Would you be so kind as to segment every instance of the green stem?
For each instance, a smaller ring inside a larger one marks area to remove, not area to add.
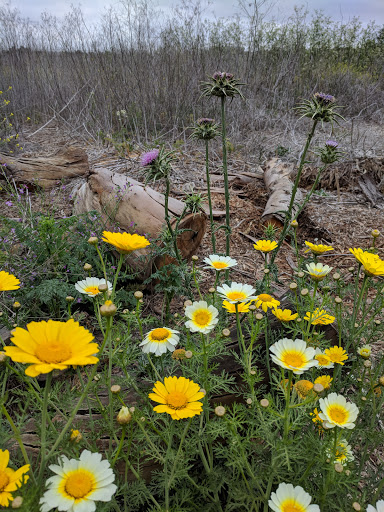
[[[150,364],[155,374],[157,379],[160,381],[162,381],[162,379],[156,368],[153,363],[149,353],[147,353],[147,357]]]
[[[122,432],[120,440],[117,451],[111,465],[113,468],[119,456],[122,449],[125,436],[125,426],[122,427]]]
[[[44,393],[43,403],[42,407],[41,426],[41,446],[40,450],[41,452],[41,460],[39,474],[39,480],[42,475],[44,471],[45,467],[46,453],[46,436],[47,416],[47,412],[48,414],[47,408],[50,390],[51,390],[52,372],[49,372],[47,376]]]
[[[226,256],[230,256],[230,236],[231,232],[230,225],[230,207],[229,202],[230,198],[229,193],[228,172],[227,161],[227,151],[226,128],[225,101],[225,96],[221,96],[221,110],[222,140],[223,162],[223,168],[224,186],[225,192],[226,214]],[[225,278],[227,281],[229,276],[229,271],[226,269]]]
[[[101,262],[103,272],[105,280],[105,284],[107,284],[108,280],[107,277],[105,264],[103,258],[99,249],[97,245],[95,245],[99,258]]]
[[[169,232],[171,236],[173,242],[175,254],[176,258],[179,263],[181,263],[181,258],[178,250],[177,243],[177,239],[176,234],[172,227],[170,220],[168,203],[169,203],[170,186],[170,182],[168,172],[165,177],[166,187],[165,198],[165,202],[164,206],[165,210],[165,218]]]
[[[115,291],[119,274],[123,263],[124,257],[124,256],[121,252],[120,255],[118,264],[114,280],[112,293],[111,298],[112,302],[114,299],[115,295]],[[107,285],[107,280],[106,283]]]
[[[288,437],[289,431],[289,420],[290,400],[291,388],[293,373],[290,369],[288,372],[288,383],[286,391],[286,400],[284,416],[284,441],[286,442]]]
[[[209,161],[209,141],[207,140],[205,141],[206,147],[206,173],[207,191],[209,206],[209,210],[211,230],[211,236],[213,253],[216,254],[216,240],[214,227],[213,212],[212,201],[210,188],[210,184]]]

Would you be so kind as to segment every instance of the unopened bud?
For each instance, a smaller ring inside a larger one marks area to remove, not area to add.
[[[198,261],[198,259],[199,259],[197,255],[193,255],[191,259],[193,260],[191,261]]]
[[[121,312],[124,314],[128,314],[129,312],[129,310],[127,309],[125,309]]]
[[[192,301],[190,300],[186,300],[184,303],[184,308],[185,308],[192,305]]]
[[[334,466],[335,471],[339,473],[342,473],[344,468],[343,468],[342,464],[338,463],[337,462]]]
[[[297,323],[299,323],[303,320],[302,319],[301,317],[297,317],[296,320]]]
[[[376,229],[372,230],[371,234],[373,238],[376,238],[380,236],[380,231]]]
[[[267,399],[263,399],[259,401],[261,402],[260,403],[261,407],[265,408],[269,407],[269,400]]]
[[[101,316],[106,317],[110,317],[115,315],[117,311],[117,308],[113,302],[109,300],[107,300],[100,308],[100,312]]]
[[[178,317],[179,319],[179,315],[176,311],[176,313],[174,313],[173,317],[177,319]]]
[[[172,359],[176,360],[180,360],[181,361],[185,359],[185,357],[186,351],[183,349],[175,349],[172,353]]]
[[[67,296],[66,299],[67,302],[70,303],[71,303],[75,300],[74,297],[70,296]]]
[[[208,292],[212,294],[215,293],[216,289],[214,287],[210,287],[208,291]]]
[[[334,300],[336,304],[341,304],[343,302],[341,298],[337,296],[336,296]]]
[[[100,376],[99,374],[96,374],[93,379],[93,380],[98,381],[99,381],[101,377]]]
[[[120,393],[121,389],[121,386],[119,385],[112,385],[110,389],[112,393],[112,394],[116,394]]]
[[[323,385],[319,383],[315,383],[313,387],[313,391],[318,394],[323,392],[324,391],[324,387]]]
[[[348,477],[349,475],[350,477],[351,471],[347,469],[345,472],[345,473]]]
[[[377,319],[375,321],[374,319],[374,323],[378,326],[381,325],[381,321]]]
[[[249,405],[251,405],[253,402],[251,398],[247,398],[246,403]]]
[[[188,350],[185,353],[185,358],[187,359],[191,359],[193,355],[192,351]]]
[[[92,265],[88,264],[90,263],[85,263],[83,268],[85,271],[89,271],[92,270]]]
[[[96,237],[91,237],[88,239],[88,243],[91,245],[92,245],[96,246],[98,243],[98,238]]]
[[[20,496],[16,496],[13,500],[11,504],[11,508],[13,509],[17,509],[21,508],[21,507],[23,503],[23,498]]]
[[[304,272],[301,271],[297,273],[297,277],[302,278],[305,276]]]
[[[206,390],[204,388],[200,388],[199,392],[203,393],[204,396],[206,396]]]
[[[358,322],[357,324],[356,322],[354,325],[355,328],[358,328],[359,326]]]
[[[308,295],[309,291],[307,288],[305,288],[301,290],[301,295],[304,296]]]
[[[146,419],[143,415],[140,419],[141,422],[145,422],[146,420]]]
[[[352,273],[353,271],[354,273],[355,267],[351,266],[353,267],[349,267],[348,270],[348,271]]]
[[[102,293],[107,292],[108,290],[108,285],[104,283],[102,283],[98,285],[98,290]]]
[[[290,282],[289,288],[292,290],[296,290],[297,288],[297,284],[293,282],[291,284]]]
[[[20,303],[16,301],[16,302],[13,303],[13,307],[14,309],[18,309],[22,306],[21,305]]]
[[[249,373],[251,374],[249,375],[254,375],[252,376],[256,375],[256,371],[252,369],[251,369]]]
[[[251,311],[254,311],[258,308],[253,304],[252,303],[249,307],[250,312]]]
[[[338,281],[340,279],[341,275],[338,273],[334,273],[333,275],[333,279],[336,281]]]
[[[116,418],[117,422],[121,425],[123,425],[127,424],[131,421],[132,417],[131,413],[129,411],[128,407],[122,407],[119,412]]]
[[[364,403],[367,399],[365,396],[362,396],[361,399]]]
[[[270,270],[266,268],[265,270],[264,268],[264,274],[266,274],[266,275],[270,273]]]
[[[258,312],[255,316],[256,320],[260,321],[261,320],[264,318],[263,314],[259,313]]]
[[[133,406],[129,408],[129,411],[133,414],[135,411],[135,407]]]
[[[222,330],[222,335],[225,337],[229,337],[230,335],[230,330],[226,328]]]
[[[222,406],[217,406],[215,409],[215,414],[219,417],[221,417],[225,415],[226,409]]]
[[[1,351],[0,354],[0,364],[3,363],[5,363],[8,358],[8,357],[5,352]]]
[[[379,380],[379,384],[382,386],[384,386],[384,375],[380,377]]]
[[[372,364],[373,363],[369,360],[365,360],[363,364],[364,364],[365,368],[371,368]]]
[[[297,220],[292,220],[290,224],[292,226],[290,227],[296,228],[298,227],[298,223]]]
[[[143,293],[141,291],[137,291],[134,293],[134,297],[138,300],[142,299],[143,297]]]
[[[360,512],[362,510],[360,504],[356,502],[355,501],[352,505],[352,507],[356,512]]]

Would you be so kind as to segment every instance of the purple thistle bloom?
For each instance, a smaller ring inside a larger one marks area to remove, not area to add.
[[[210,118],[201,118],[197,120],[197,124],[200,126],[203,125],[207,125],[214,124],[215,120]]]
[[[159,151],[158,149],[154,149],[142,155],[141,160],[141,166],[144,167],[149,165],[154,162],[159,155]]]
[[[319,102],[320,103],[324,105],[327,105],[335,102],[335,97],[331,95],[323,93],[315,93],[314,96]]]
[[[331,140],[329,140],[325,142],[325,145],[328,147],[333,148],[337,148],[339,144],[335,141]]]

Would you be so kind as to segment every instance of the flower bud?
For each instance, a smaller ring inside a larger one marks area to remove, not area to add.
[[[204,396],[206,396],[206,390],[204,388],[200,388],[199,392],[203,393]]]
[[[71,432],[70,441],[77,444],[78,443],[82,440],[82,435],[79,430],[75,429],[71,429]]]
[[[96,374],[93,379],[93,380],[98,381],[99,381],[101,377],[100,376],[99,374]]]
[[[116,394],[120,393],[121,389],[121,386],[117,385],[112,385],[110,389],[112,394]]]
[[[193,255],[191,259],[193,260],[191,261],[198,261],[198,259],[199,259],[197,255]]]
[[[379,326],[380,324],[381,326],[381,321],[377,319],[375,320],[374,321],[375,325]]]
[[[137,291],[134,293],[134,297],[138,300],[142,299],[143,297],[143,293],[141,291]]]
[[[360,504],[356,502],[355,501],[352,505],[352,507],[356,512],[360,512],[362,510]]]
[[[214,411],[217,416],[220,417],[224,416],[226,411],[226,409],[222,406],[217,406]]]
[[[75,298],[74,300],[74,297],[70,296],[67,296],[66,299],[67,302],[70,303],[74,302]]]
[[[256,320],[260,321],[261,320],[264,318],[263,314],[259,313],[258,312],[255,316]]]
[[[337,304],[341,304],[343,302],[341,298],[337,296],[336,296],[334,300],[335,303]]]
[[[367,401],[367,398],[364,396],[362,396],[361,399],[363,402]]]
[[[351,471],[347,469],[345,472],[345,473],[348,477],[349,475],[350,477]]]
[[[290,227],[296,228],[298,227],[298,223],[297,220],[292,220],[290,224],[292,226]]]
[[[96,246],[98,243],[98,238],[96,237],[91,237],[88,239],[88,243],[91,245],[92,245]]]
[[[212,294],[215,293],[216,289],[214,287],[210,287],[208,291],[208,292]]]
[[[251,405],[253,402],[251,398],[247,398],[246,403],[249,405]]]
[[[259,401],[261,402],[260,403],[261,407],[265,408],[269,407],[269,400],[267,399],[263,399]]]
[[[302,278],[305,276],[304,272],[300,271],[297,273],[297,277]]]
[[[270,270],[266,268],[265,270],[264,268],[264,274],[266,274],[266,275],[270,273]]]
[[[184,308],[185,308],[192,305],[192,301],[190,300],[186,300],[184,303]]]
[[[355,267],[350,267],[349,266],[348,271],[352,273],[353,271],[354,273]]]
[[[86,271],[88,271],[92,270],[92,265],[91,265],[87,263],[85,263],[83,269]]]
[[[176,360],[180,360],[180,361],[185,359],[186,355],[186,351],[183,349],[175,349],[172,353],[172,359]]]
[[[21,507],[23,503],[23,498],[20,496],[16,496],[13,500],[11,504],[11,508],[13,509],[17,509],[21,508]]]
[[[376,238],[380,236],[380,231],[376,229],[372,230],[371,234],[373,238]]]
[[[380,377],[379,380],[379,384],[384,387],[384,375]]]
[[[364,363],[363,362],[365,368],[371,368],[372,364],[373,363],[369,360],[365,360]]]
[[[115,315],[117,311],[117,308],[113,302],[109,300],[107,300],[100,308],[100,312],[101,316],[106,317],[110,317]]]
[[[323,385],[319,383],[315,383],[313,387],[313,391],[318,394],[323,392],[324,391],[324,387]]]
[[[102,284],[99,284],[98,289],[101,293],[107,292],[108,290],[108,285],[104,283],[100,283]]]
[[[20,303],[16,301],[16,302],[13,303],[13,307],[14,309],[18,309],[22,306],[21,305]]]
[[[334,466],[335,471],[338,473],[342,473],[344,468],[343,468],[342,464],[338,463],[337,462]]]
[[[5,363],[8,358],[8,357],[5,352],[1,351],[0,354],[0,364]]]
[[[301,290],[301,295],[304,296],[308,295],[309,291],[307,288],[305,288]]]
[[[187,359],[191,359],[193,355],[192,351],[188,350],[185,353],[185,358]]]
[[[135,407],[133,406],[129,408],[129,411],[133,414],[135,411]]]
[[[252,303],[249,307],[250,312],[251,311],[254,311],[258,308],[253,304]]]
[[[249,374],[253,376],[256,375],[256,371],[252,369],[251,369],[249,373],[251,373]]]
[[[333,274],[333,278],[336,282],[337,281],[339,280],[341,276],[340,274],[336,272],[336,273]]]
[[[294,283],[290,283],[289,288],[292,290],[296,290],[297,288],[297,284],[293,282]]]
[[[230,335],[230,330],[226,328],[222,330],[222,335],[225,337],[229,337]]]
[[[117,422],[121,425],[123,425],[127,424],[131,421],[132,417],[131,413],[129,411],[128,407],[122,407],[119,412],[116,418]]]

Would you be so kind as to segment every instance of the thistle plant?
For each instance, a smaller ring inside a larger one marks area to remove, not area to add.
[[[226,256],[230,256],[230,241],[231,229],[230,225],[229,190],[228,176],[227,155],[226,115],[225,103],[227,98],[234,98],[235,96],[239,96],[244,99],[239,87],[245,84],[236,79],[233,74],[224,72],[215,72],[208,82],[202,82],[202,96],[209,97],[215,96],[221,98],[221,129],[222,141],[223,163],[223,172],[225,193],[226,213],[225,235],[226,237]],[[226,272],[226,279],[228,279],[228,272]]]
[[[196,139],[205,141],[205,154],[206,174],[207,190],[209,206],[209,211],[211,231],[212,248],[214,253],[216,252],[216,245],[215,226],[213,218],[213,211],[210,184],[209,161],[209,141],[213,139],[219,135],[218,125],[215,123],[214,119],[206,118],[200,118],[196,123],[196,125],[192,133],[191,137]]]

